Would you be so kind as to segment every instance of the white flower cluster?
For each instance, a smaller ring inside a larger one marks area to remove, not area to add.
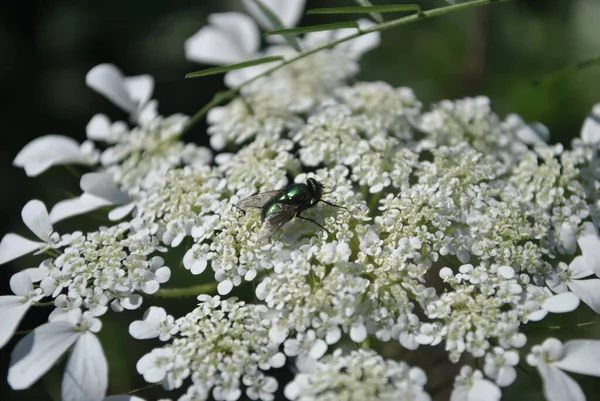
[[[316,400],[371,400],[428,401],[432,399],[423,389],[427,379],[425,374],[420,368],[411,368],[404,363],[391,360],[386,360],[372,350],[358,349],[344,356],[339,350],[317,362],[307,363],[303,370],[285,387],[285,394],[288,399],[301,401]]]
[[[0,346],[9,341],[26,311],[45,299],[55,306],[47,322],[25,337],[13,351],[8,383],[16,390],[29,387],[72,347],[62,387],[64,401],[103,400],[108,387],[107,362],[95,333],[102,327],[99,318],[110,311],[139,308],[147,294],[161,295],[160,287],[171,279],[172,254],[182,255],[180,274],[200,277],[199,306],[183,317],[169,315],[163,308],[149,307],[143,319],[129,325],[134,339],[158,339],[166,343],[140,358],[136,368],[149,383],[161,383],[166,391],[189,386],[180,400],[236,400],[244,394],[251,399],[272,400],[282,388],[288,399],[395,399],[428,400],[425,371],[377,354],[368,344],[386,345],[375,349],[417,350],[426,358],[440,343],[453,364],[470,357],[480,362],[481,370],[463,365],[455,379],[452,400],[500,400],[502,388],[511,385],[528,339],[521,326],[552,313],[571,312],[582,302],[600,314],[600,218],[598,149],[600,142],[599,105],[587,120],[572,150],[548,143],[545,128],[511,115],[504,119],[492,112],[487,97],[440,102],[426,112],[412,91],[381,82],[348,84],[358,68],[358,58],[379,41],[372,33],[289,63],[268,76],[257,76],[269,67],[257,66],[228,73],[226,80],[231,86],[253,78],[228,105],[213,108],[208,116],[212,150],[180,141],[190,119],[181,115],[161,117],[151,99],[153,81],[149,76],[125,77],[113,65],[97,65],[88,74],[86,84],[129,112],[132,126],[96,114],[87,126],[88,140],[82,146],[61,135],[39,138],[25,147],[14,163],[33,176],[55,165],[83,163],[96,170],[81,177],[82,196],[60,202],[48,213],[43,203],[33,199],[22,210],[23,221],[39,242],[9,232],[0,242],[0,264],[35,251],[48,253],[38,266],[15,274],[10,282],[14,295],[0,297]],[[211,16],[209,24],[185,44],[188,58],[222,65],[265,55],[279,55],[288,61],[300,54],[278,43],[260,54],[257,28],[249,17],[235,12]],[[527,363],[538,368],[549,400],[585,399],[578,385],[558,369],[599,376],[598,363],[585,354],[597,352],[599,341],[574,340],[562,345],[556,339],[532,348]],[[270,202],[285,209],[285,186],[301,187],[313,179],[323,185],[323,193],[314,193],[301,214],[280,215],[285,223],[268,238],[261,234],[261,208]],[[108,205],[110,224],[88,233],[57,234],[52,223]],[[348,34],[340,31],[305,35],[299,42],[304,49],[312,49]],[[285,386],[274,369],[281,367],[294,361],[300,373]],[[242,211],[235,206],[249,195],[267,192],[262,206]],[[256,289],[251,300],[225,296],[246,294],[238,288],[251,281]],[[295,20],[277,0],[269,0],[285,22]],[[242,45],[228,48],[233,37]]]
[[[162,348],[157,348],[140,359],[137,365],[137,371],[149,382],[154,383],[163,382],[165,388],[169,390],[180,388],[189,376],[193,382],[181,400],[192,400],[207,399],[211,393],[215,400],[236,400],[243,394],[241,388],[242,382],[249,399],[274,400],[273,393],[278,389],[278,383],[273,377],[267,376],[262,372],[269,369],[282,367],[286,361],[284,355],[278,351],[278,347],[271,344],[267,335],[271,323],[266,317],[268,310],[264,305],[248,305],[233,298],[223,300],[205,295],[198,298],[200,302],[197,308],[185,316],[169,323],[166,315],[161,316],[159,320],[154,319],[156,328],[160,325],[168,330],[169,335],[161,338],[172,342]],[[150,338],[138,322],[134,322],[130,331],[135,338]],[[154,316],[162,312],[154,311]]]

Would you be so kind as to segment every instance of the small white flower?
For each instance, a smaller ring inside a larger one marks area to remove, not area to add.
[[[454,389],[451,394],[450,401],[471,401],[475,400],[480,401],[499,401],[502,393],[499,387],[491,381],[484,379],[481,371],[477,370],[474,371],[470,366],[463,366],[460,371],[459,375],[456,376],[454,385]]]
[[[507,351],[500,347],[494,347],[492,351],[486,354],[485,359],[484,371],[487,376],[493,379],[499,386],[504,387],[513,383],[517,376],[515,368],[519,361],[519,357],[517,352],[511,350]]]
[[[32,177],[40,174],[49,168],[56,165],[79,164],[92,165],[98,161],[98,153],[89,141],[81,145],[76,141],[69,137],[57,135],[47,135],[35,139],[28,143],[17,155],[13,162],[15,166],[23,168],[28,176]]]
[[[540,345],[532,347],[531,352],[527,357],[528,364],[537,368],[543,382],[546,399],[550,401],[560,401],[565,400],[582,401],[586,399],[577,382],[565,374],[562,369],[570,372],[600,377],[600,366],[597,361],[600,354],[600,341],[588,340],[571,340],[563,345],[559,340],[550,337]]]
[[[425,374],[420,368],[411,368],[403,362],[384,359],[371,350],[359,349],[342,356],[340,350],[336,350],[333,355],[327,356],[323,360],[297,363],[300,373],[295,376],[293,380],[286,385],[284,393],[287,399],[292,400],[338,399],[341,393],[349,399],[372,400],[392,399],[397,400],[431,401],[431,397],[423,389],[427,379]]]
[[[30,200],[23,208],[21,214],[24,223],[42,242],[32,241],[14,233],[9,233],[5,235],[0,243],[0,265],[19,257],[37,250],[36,254],[43,252],[50,248],[57,248],[59,245],[59,235],[53,231],[52,223],[44,203],[38,200]]]
[[[143,321],[135,321],[130,324],[129,329],[131,336],[137,339],[149,339],[158,337],[162,341],[167,341],[178,331],[177,327],[174,323],[174,318],[171,316],[166,314],[166,312],[163,308],[155,307],[150,307],[144,314]]]
[[[142,374],[145,380],[150,383],[157,383],[162,381],[165,377],[167,373],[173,366],[175,358],[173,351],[169,348],[157,348],[145,355],[137,362],[136,367],[138,373]]]
[[[19,323],[33,302],[36,302],[43,298],[44,294],[41,288],[34,289],[31,278],[27,272],[20,272],[13,275],[10,280],[10,288],[15,295],[0,296],[0,320],[2,323],[0,326],[0,347],[1,349],[12,336]]]
[[[314,330],[310,330],[305,333],[298,333],[296,338],[286,340],[284,344],[284,353],[288,356],[297,356],[306,352],[311,357],[317,360],[325,354],[327,350],[327,344],[322,340],[316,337]]]

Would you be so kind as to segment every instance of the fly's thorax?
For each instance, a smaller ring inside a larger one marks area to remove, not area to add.
[[[280,196],[279,201],[289,201],[295,203],[311,203],[313,196],[311,189],[305,184],[293,184],[285,189],[284,193]]]
[[[270,215],[281,212],[283,209],[283,207],[279,200],[280,199],[274,199],[266,204],[262,209],[261,213],[261,217],[263,221]]]

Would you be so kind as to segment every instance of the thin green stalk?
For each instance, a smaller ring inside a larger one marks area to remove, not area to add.
[[[203,294],[214,293],[217,289],[218,283],[215,282],[180,288],[167,288],[161,289],[154,294],[153,295],[160,298],[178,298],[196,296]]]
[[[324,50],[345,42],[370,33],[381,31],[419,20],[441,16],[453,12],[483,6],[492,3],[499,3],[513,1],[517,0],[475,0],[473,1],[447,6],[425,11],[378,24],[366,29],[360,29],[355,33],[341,38],[310,50],[306,51],[275,66],[231,89],[225,92],[217,93],[213,99],[206,105],[193,115],[186,126],[182,131],[180,135],[187,133],[196,123],[202,119],[211,108],[220,104],[224,101],[231,99],[244,87],[255,81],[297,61]]]

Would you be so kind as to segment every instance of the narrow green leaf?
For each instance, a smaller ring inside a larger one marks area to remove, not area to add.
[[[368,13],[380,13],[403,12],[407,12],[412,11],[420,13],[421,9],[419,5],[412,4],[410,5],[393,5],[371,6],[358,6],[340,7],[330,8],[312,9],[307,11],[306,14],[345,14]]]
[[[293,28],[280,30],[268,31],[264,33],[264,37],[265,36],[284,34],[300,34],[313,32],[335,30],[333,29],[355,28],[359,28],[359,24],[353,21],[343,22],[303,27]]]
[[[273,26],[274,29],[279,30],[285,30],[286,28],[274,12],[261,0],[252,0],[257,6]],[[292,34],[285,34],[284,38],[288,45],[298,52],[302,52],[301,51],[300,45],[296,37]]]
[[[257,65],[283,60],[283,57],[279,56],[274,56],[270,57],[267,57],[229,65],[225,66],[216,67],[194,72],[186,74],[185,78],[193,78],[224,73],[230,71],[244,68]]]
[[[378,23],[382,23],[383,22],[383,18],[380,12],[371,12],[370,14],[373,19]],[[355,0],[356,3],[364,7],[374,6],[373,5],[369,0]]]
[[[569,76],[587,68],[597,65],[600,65],[600,57],[596,57],[588,59],[572,64],[568,65],[562,68],[547,74],[539,78],[533,80],[532,83],[535,87],[536,86],[547,84]]]

